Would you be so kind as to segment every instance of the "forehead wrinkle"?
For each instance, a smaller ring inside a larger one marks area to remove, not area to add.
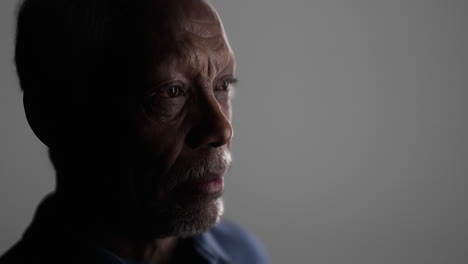
[[[212,38],[222,36],[222,30],[218,22],[210,22],[202,23],[192,19],[188,18],[187,18],[185,23],[181,26],[183,30],[184,33],[188,33],[201,38]]]
[[[172,1],[170,13],[167,17],[169,23],[166,32],[160,35],[158,34],[161,38],[166,38],[167,51],[172,54],[164,64],[180,65],[174,70],[182,69],[188,73],[192,77],[199,76],[204,78],[213,80],[220,72],[224,70],[230,65],[234,66],[234,57],[230,47],[220,19],[214,8],[207,1],[201,0]]]
[[[202,76],[203,78],[211,80],[231,63],[233,58],[229,48],[223,41],[216,47],[208,49],[200,47],[187,42],[182,42],[178,45],[176,59],[178,64],[184,65],[188,66],[191,75],[198,76]]]
[[[219,36],[217,36],[210,38],[200,38],[196,36],[193,36],[189,37],[187,42],[191,44],[187,44],[195,47],[202,50],[205,49],[209,49],[216,52],[220,52],[222,47],[225,43],[223,38]]]

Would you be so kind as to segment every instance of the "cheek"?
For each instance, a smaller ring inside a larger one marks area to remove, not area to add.
[[[156,122],[165,124],[166,123],[171,123],[171,125],[178,125],[178,120],[182,119],[181,114],[186,102],[185,98],[178,98],[174,99],[164,99],[158,100],[148,113],[148,118]]]
[[[177,130],[170,127],[166,127],[163,125],[157,124],[153,124],[145,127],[143,136],[144,142],[151,150],[155,155],[160,156],[166,156],[178,148],[177,144],[179,140],[180,136]]]
[[[182,140],[185,136],[184,121],[186,116],[184,110],[185,100],[163,100],[163,102],[159,102],[156,107],[152,108],[150,112],[146,108],[140,117],[139,127],[141,132],[140,136],[143,140],[143,144],[146,144],[158,154],[164,154],[168,155],[168,153],[173,151],[173,149],[180,149],[179,144],[184,141]]]
[[[166,171],[171,168],[178,158],[183,148],[185,140],[186,132],[181,121],[179,122],[164,122],[162,118],[157,120],[151,119],[145,119],[144,123],[141,125],[142,129],[142,133],[141,134],[143,151],[142,155],[147,162],[146,167],[150,167],[147,169],[154,169],[157,163],[159,172],[161,173]]]

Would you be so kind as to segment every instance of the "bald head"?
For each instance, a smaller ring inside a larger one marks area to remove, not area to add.
[[[174,2],[174,10],[178,19],[178,22],[176,28],[180,29],[183,33],[191,34],[199,38],[205,39],[222,38],[223,36],[223,31],[221,22],[214,8],[207,2],[202,0],[188,1]]]
[[[194,75],[203,75],[204,82],[209,82],[214,78],[216,74],[228,68],[233,71],[235,66],[235,58],[227,38],[221,21],[216,11],[209,2],[202,0],[182,0],[180,1],[168,1],[164,7],[157,10],[164,10],[164,14],[156,19],[152,24],[153,26],[150,30],[153,39],[151,42],[159,48],[152,50],[158,53],[153,58],[153,63],[156,74],[165,68],[180,69],[184,67],[185,71],[189,71]]]

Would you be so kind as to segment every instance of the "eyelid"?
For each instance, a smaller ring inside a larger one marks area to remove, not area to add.
[[[227,75],[220,78],[218,79],[217,83],[214,87],[215,90],[219,90],[217,86],[224,82],[228,82],[228,88],[226,89],[222,89],[220,90],[227,91],[232,90],[229,87],[234,84],[236,84],[238,80],[234,77],[231,75]]]
[[[154,96],[158,94],[159,93],[163,92],[173,86],[180,86],[180,88],[186,95],[188,92],[183,82],[177,80],[175,81],[170,81],[163,84],[157,86],[150,90],[149,94],[150,96]]]
[[[236,84],[238,81],[238,79],[231,75],[227,75],[229,76],[225,76],[219,79],[222,81],[227,81],[231,84]]]

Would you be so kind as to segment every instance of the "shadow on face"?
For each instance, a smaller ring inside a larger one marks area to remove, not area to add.
[[[78,214],[84,209],[88,211],[87,223],[106,223],[107,228],[122,230],[136,236],[158,236],[191,234],[202,232],[218,221],[222,211],[223,177],[230,167],[231,117],[231,99],[234,76],[235,60],[216,11],[206,1],[143,1],[137,4],[130,1],[104,1],[97,3],[90,0],[60,2],[51,0],[42,2],[31,0],[24,5],[19,14],[16,57],[28,120],[36,134],[50,148],[50,155],[57,171],[57,193],[62,199],[63,207]],[[32,25],[34,18],[52,10],[59,10],[37,25]],[[55,64],[54,72],[46,67],[45,61]],[[35,26],[50,30],[38,34]]]

